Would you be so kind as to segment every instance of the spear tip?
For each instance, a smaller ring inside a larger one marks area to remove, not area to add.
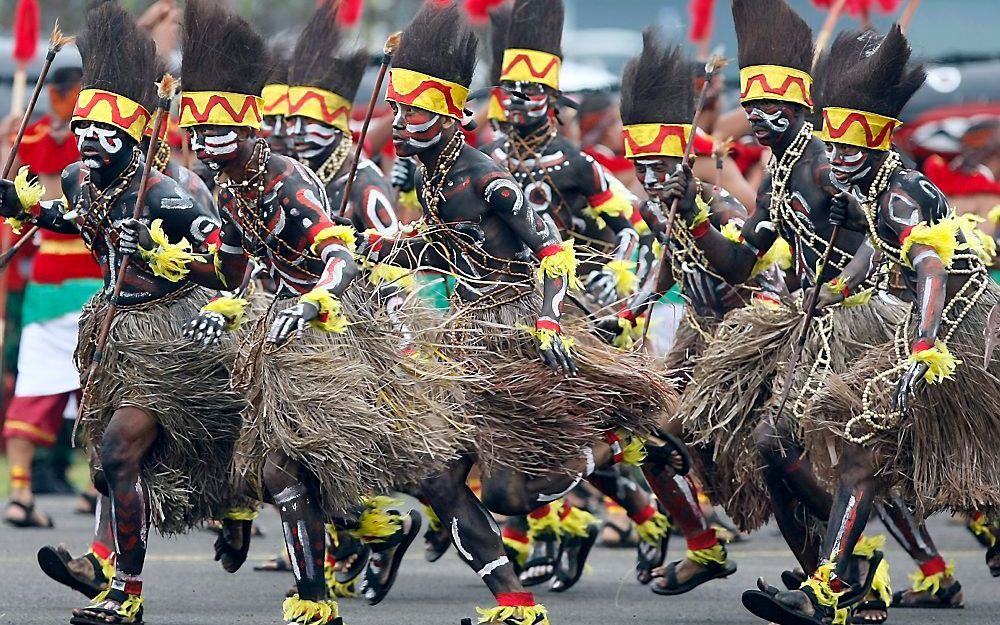
[[[731,61],[720,54],[713,54],[706,63],[705,70],[707,74],[712,74],[726,67]]]
[[[179,81],[169,73],[165,73],[161,79],[161,81],[157,83],[157,94],[160,99],[169,100],[175,96],[179,86]]]
[[[398,47],[400,43],[401,39],[401,32],[395,32],[388,37],[385,43],[383,50],[384,54],[388,55],[392,55]]]

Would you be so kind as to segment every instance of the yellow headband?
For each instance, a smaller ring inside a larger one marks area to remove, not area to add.
[[[626,158],[638,158],[646,156],[656,156],[683,157],[685,152],[689,136],[692,128],[692,124],[667,124],[651,123],[649,124],[637,124],[624,126],[622,134],[624,142]]]
[[[289,108],[289,86],[285,84],[269,84],[264,86],[262,94],[263,100],[262,114],[265,116],[287,116]]]
[[[395,67],[390,70],[390,76],[386,99],[390,101],[413,106],[461,120],[470,89],[456,83],[404,68]]]
[[[200,125],[244,126],[259,129],[262,121],[263,98],[257,96],[227,92],[208,91],[184,92],[181,99],[180,112],[180,127]]]
[[[502,103],[501,94],[501,89],[498,87],[492,87],[490,91],[487,118],[493,120],[500,122],[507,122],[507,117],[506,112]]]
[[[138,103],[124,96],[98,89],[84,89],[79,95],[72,117],[72,121],[79,121],[86,120],[110,124],[122,130],[137,141],[141,140],[144,131],[152,118],[150,112]]]
[[[811,87],[813,78],[807,73],[797,69],[772,65],[758,65],[741,68],[740,73],[741,94],[740,98],[742,102],[757,100],[777,100],[797,103],[812,109]]]
[[[823,141],[845,144],[875,150],[886,151],[891,150],[892,132],[903,123],[894,118],[857,110],[835,107],[824,107],[823,112],[823,129],[813,133]]]
[[[541,83],[555,90],[559,90],[559,76],[562,62],[558,56],[545,52],[534,50],[514,48],[504,50],[500,80]]]
[[[289,103],[288,116],[302,116],[319,121],[337,128],[346,134],[351,134],[349,123],[352,104],[349,100],[335,93],[315,87],[303,86],[291,86],[288,93]]]

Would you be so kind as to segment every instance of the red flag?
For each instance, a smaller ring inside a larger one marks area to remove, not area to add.
[[[14,36],[13,59],[19,63],[27,63],[34,59],[37,51],[37,46],[40,33],[40,11],[36,0],[19,0],[16,9],[14,20]]]
[[[702,41],[711,36],[713,26],[714,0],[691,0],[689,7],[689,12],[691,19],[691,25],[689,33],[689,37],[691,41],[697,43]]]
[[[363,10],[363,0],[341,0],[337,12],[337,20],[340,25],[346,27],[351,27],[357,24],[360,20]]]
[[[847,0],[845,7],[845,11],[852,15],[869,15],[873,9],[878,8],[883,12],[888,13],[896,12],[903,0]],[[834,4],[834,0],[813,0],[813,4],[818,7],[828,9]]]

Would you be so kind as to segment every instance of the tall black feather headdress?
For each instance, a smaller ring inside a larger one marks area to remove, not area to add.
[[[741,100],[745,102],[755,100],[782,100],[812,108],[810,72],[814,50],[810,26],[783,0],[733,0],[732,11],[737,35],[741,85]]]

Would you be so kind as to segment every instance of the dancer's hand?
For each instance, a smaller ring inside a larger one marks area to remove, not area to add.
[[[121,222],[119,226],[118,252],[123,256],[137,256],[140,250],[148,250],[153,248],[153,243],[149,229],[142,221],[132,218],[128,218]]]
[[[699,210],[696,200],[698,185],[694,184],[694,178],[692,170],[685,163],[680,171],[671,176],[664,188],[663,204],[666,214],[669,215],[669,209],[675,199],[677,200],[677,218],[683,219],[685,223],[689,224],[693,221]]]
[[[417,167],[415,162],[412,158],[400,157],[394,161],[391,171],[391,183],[393,187],[404,193],[411,191],[415,188]]]
[[[598,305],[603,308],[612,304],[617,297],[618,277],[614,272],[606,268],[589,272],[585,285],[585,289]]]
[[[550,344],[543,349],[540,338],[536,338],[536,344],[541,358],[544,364],[555,371],[560,372],[569,377],[575,377],[577,374],[577,366],[571,354],[568,346],[564,344],[562,334],[556,333],[552,339]]]
[[[867,232],[869,227],[863,208],[857,198],[851,193],[844,191],[834,196],[830,202],[830,215],[829,220],[831,224],[843,227],[849,230],[860,232]]]
[[[815,303],[816,309],[818,311],[841,302],[845,299],[843,294],[835,290],[828,287],[825,285],[818,287],[818,298]],[[803,301],[805,303],[809,302],[811,298],[815,297],[817,287],[810,287],[805,290]]]
[[[612,315],[599,318],[594,321],[594,325],[596,332],[601,339],[612,345],[617,338],[624,331],[617,315]]]
[[[13,181],[4,179],[0,179],[0,217],[17,217],[22,211],[21,205],[17,195]]]
[[[207,347],[218,342],[229,324],[229,320],[222,314],[214,311],[202,311],[185,324],[182,331],[184,337]]]
[[[270,328],[267,338],[268,342],[279,345],[285,343],[293,334],[300,339],[308,322],[317,318],[319,314],[319,308],[311,302],[301,302],[294,306],[278,313]]]
[[[897,410],[903,414],[907,414],[910,409],[910,400],[912,395],[918,387],[928,369],[928,364],[921,362],[911,362],[908,368],[898,383],[893,398],[892,405],[894,410]]]

